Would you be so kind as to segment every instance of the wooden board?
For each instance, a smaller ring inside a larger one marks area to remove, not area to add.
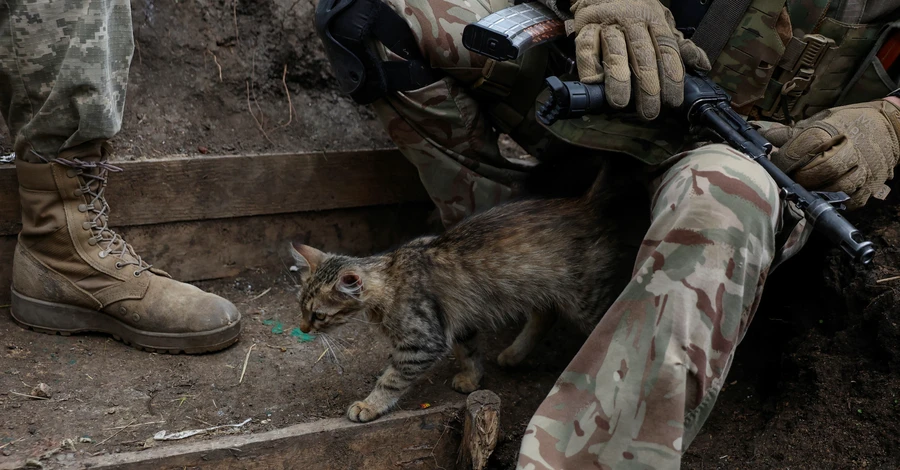
[[[452,468],[459,444],[458,433],[453,431],[453,423],[464,405],[458,404],[435,407],[428,410],[395,412],[370,423],[354,424],[344,418],[328,419],[262,433],[219,437],[205,441],[165,445],[147,450],[84,458],[78,456],[52,461],[54,469],[84,468],[111,470],[214,469],[218,470],[289,469],[330,470],[363,469],[419,469]],[[18,468],[13,465],[0,465],[0,470]]]
[[[427,231],[425,220],[433,207],[428,203],[408,203],[326,211],[159,224],[124,228],[120,231],[145,259],[182,281],[196,281],[234,276],[247,269],[285,270],[291,264],[286,245],[291,241],[303,242],[330,251],[353,255],[363,255],[384,250]],[[13,252],[16,236],[1,236],[0,241],[0,304],[8,304]]]
[[[420,183],[416,169],[396,149],[326,153],[313,153],[276,155],[193,157],[172,157],[166,159],[117,163],[125,171],[111,175],[106,193],[113,215],[111,223],[117,227],[175,222],[347,208],[428,200],[427,195]],[[20,225],[20,211],[17,181],[13,165],[0,165],[0,235],[11,235],[18,232]]]

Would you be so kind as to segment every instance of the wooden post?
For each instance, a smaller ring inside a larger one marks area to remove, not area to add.
[[[499,438],[500,422],[500,410],[501,400],[496,394],[488,390],[480,390],[470,394],[467,399],[464,429],[458,461],[459,469],[466,469],[481,470],[485,468]]]

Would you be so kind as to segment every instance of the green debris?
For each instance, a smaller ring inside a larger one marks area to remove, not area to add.
[[[273,326],[271,332],[274,334],[281,334],[285,331],[282,323],[273,319],[268,319],[261,322],[267,326]]]
[[[859,409],[857,410],[860,415],[862,413],[862,409]]]
[[[304,333],[298,328],[295,327],[290,333],[291,336],[298,338],[298,342],[310,342],[315,339],[315,335]]]
[[[290,331],[290,336],[297,338],[300,343],[315,341],[316,336],[311,334],[303,333],[297,326]],[[284,326],[281,322],[274,319],[265,319],[262,323],[267,326],[272,326],[271,333],[280,335],[284,333]]]

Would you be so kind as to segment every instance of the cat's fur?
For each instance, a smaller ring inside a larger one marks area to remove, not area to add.
[[[394,346],[391,362],[368,397],[351,405],[346,414],[351,421],[368,422],[387,412],[414,381],[452,349],[462,369],[452,380],[453,389],[465,393],[478,389],[483,374],[482,357],[477,338],[481,329],[496,328],[523,317],[528,319],[517,339],[496,358],[502,367],[520,363],[559,316],[567,318],[586,333],[592,330],[628,279],[636,248],[624,242],[623,220],[647,220],[644,212],[621,214],[633,205],[622,205],[621,192],[605,190],[602,176],[583,198],[525,200],[501,205],[466,219],[439,236],[418,238],[386,254],[359,258],[324,253],[304,245],[291,246],[291,252],[300,269],[302,284],[298,296],[302,312],[301,331],[323,331],[348,321],[353,316],[364,312],[366,319],[377,324]]]

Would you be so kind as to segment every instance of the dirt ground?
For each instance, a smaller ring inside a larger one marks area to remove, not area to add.
[[[281,274],[259,273],[233,279],[199,283],[200,287],[232,299],[246,317],[241,342],[222,353],[200,356],[174,356],[142,353],[103,336],[48,336],[21,329],[10,320],[5,307],[0,316],[0,412],[4,418],[0,430],[1,462],[35,458],[58,447],[64,439],[73,439],[76,451],[66,450],[44,462],[103,452],[121,452],[168,444],[151,439],[159,430],[179,431],[253,420],[239,430],[221,430],[218,434],[272,430],[303,422],[342,416],[349,404],[366,396],[388,360],[388,343],[369,325],[358,323],[345,326],[334,335],[340,349],[327,351],[321,339],[306,341],[299,332],[293,279],[283,269]],[[503,370],[490,362],[484,386],[497,392],[504,401],[504,421],[511,430],[524,429],[529,413],[550,388],[558,373],[578,347],[564,328],[548,340],[543,350],[516,370]],[[398,408],[406,410],[459,402],[465,398],[448,387],[456,367],[450,359],[442,362],[402,400]],[[490,357],[494,357],[515,337],[512,331],[488,337]],[[34,400],[14,393],[28,394],[39,382],[51,386],[51,400]],[[79,443],[79,438],[89,438],[91,443]]]
[[[245,332],[239,345],[221,353],[196,357],[145,354],[101,336],[51,337],[22,330],[0,311],[0,462],[38,456],[71,438],[78,450],[61,452],[44,463],[71,455],[137,450],[153,444],[152,435],[161,430],[176,431],[253,420],[237,432],[255,432],[323,418],[341,416],[349,403],[366,395],[387,359],[386,343],[364,324],[351,324],[339,331],[343,349],[334,358],[319,341],[301,342],[290,333],[296,325],[292,278],[278,266],[270,272],[248,273],[236,279],[200,283],[202,287],[234,300],[246,317]],[[853,221],[880,246],[873,268],[857,268],[821,241],[814,241],[803,253],[770,276],[762,305],[737,355],[727,385],[712,416],[684,457],[684,469],[813,468],[817,469],[900,468],[900,328],[897,323],[900,280],[877,282],[900,274],[900,203],[896,187],[891,199],[856,214]],[[386,147],[391,145],[371,112],[338,95],[311,25],[312,0],[196,0],[188,2],[132,1],[136,44],[123,132],[114,140],[120,160],[173,154],[291,152]],[[525,423],[584,338],[566,327],[557,327],[532,357],[516,370],[502,370],[490,361],[484,385],[503,398],[503,437],[492,461],[492,468],[511,468]],[[444,383],[453,375],[453,361],[445,360],[400,403],[405,410],[463,399]],[[52,387],[52,399],[39,402],[13,393],[27,393],[40,381]],[[491,358],[515,335],[508,330],[489,339]],[[243,382],[239,383],[244,361],[252,345]],[[9,149],[9,139],[0,136],[0,148]]]

